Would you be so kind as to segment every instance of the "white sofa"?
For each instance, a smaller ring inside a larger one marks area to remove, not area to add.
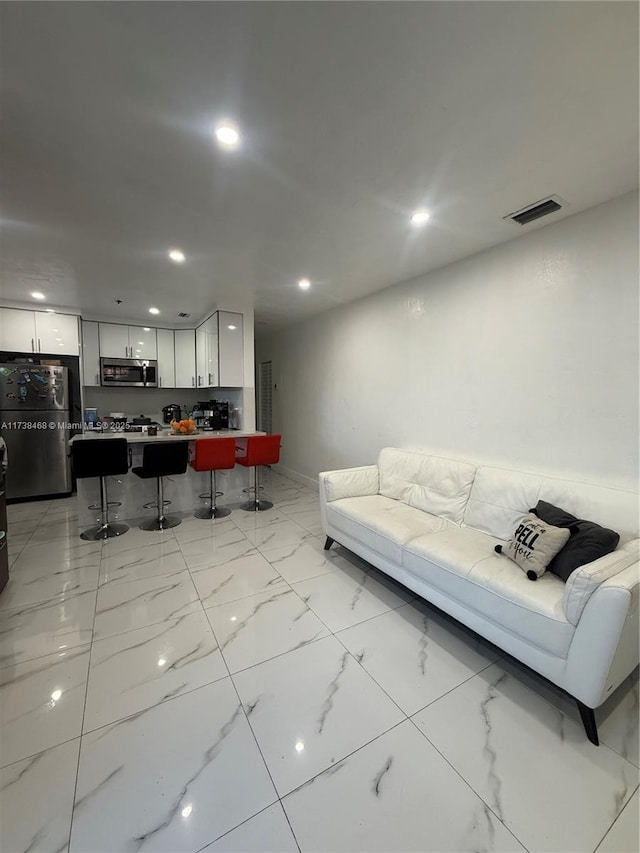
[[[447,459],[419,451],[384,448],[376,465],[324,472],[319,475],[321,516],[328,549],[335,540],[571,694],[577,701],[589,740],[598,745],[595,710],[639,663],[638,600],[640,582],[637,493]],[[521,519],[541,498],[580,517],[613,529],[621,535],[616,551],[574,571],[566,583],[548,572],[533,583],[508,557],[495,553],[495,545],[509,540]]]

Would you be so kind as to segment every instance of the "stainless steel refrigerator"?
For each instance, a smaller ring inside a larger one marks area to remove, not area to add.
[[[67,367],[12,363],[0,364],[0,432],[6,443],[8,462],[6,493],[8,499],[25,498],[70,493],[72,486],[69,457],[69,426],[70,416],[68,371]]]

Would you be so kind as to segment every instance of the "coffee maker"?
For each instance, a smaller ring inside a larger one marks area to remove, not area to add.
[[[180,405],[176,404],[169,404],[162,408],[163,423],[169,424],[174,420],[179,421],[181,418],[181,409]]]
[[[204,431],[214,431],[225,430],[229,428],[229,404],[226,402],[212,400],[204,402],[198,402],[194,408],[194,415]]]

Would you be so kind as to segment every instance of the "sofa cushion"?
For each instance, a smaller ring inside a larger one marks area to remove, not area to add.
[[[327,519],[332,526],[377,551],[387,558],[400,564],[402,557],[402,546],[410,540],[430,532],[455,527],[451,522],[381,495],[375,495],[340,499],[326,505]]]
[[[427,535],[411,541],[405,546],[403,553],[403,566],[411,573],[449,595],[463,605],[490,619],[515,635],[555,656],[566,657],[575,628],[565,617],[563,598],[565,585],[555,576],[546,574],[535,584],[531,583],[515,564],[493,552],[498,539],[466,527]]]
[[[508,540],[529,510],[537,501],[542,477],[482,466],[477,470],[464,516],[464,525],[468,526],[503,540]]]
[[[418,537],[406,543],[402,556],[402,565],[414,574],[422,576],[422,562],[425,557],[447,572],[464,578],[470,573],[473,567],[479,560],[495,556],[494,549],[499,540],[481,532],[468,528],[451,528],[428,537]],[[425,580],[430,581],[430,577],[424,576]]]
[[[572,514],[545,501],[540,500],[533,511],[541,520],[559,527],[571,528],[571,535],[568,542],[549,564],[548,569],[566,582],[574,570],[614,551],[618,545],[620,538],[619,534],[594,522],[578,519]]]
[[[480,465],[476,472],[464,518],[463,524],[506,540],[531,507],[535,507],[538,500],[544,500],[564,508],[578,517],[597,519],[600,524],[610,527],[620,533],[621,543],[639,537],[638,493],[575,481],[552,478]]]
[[[417,451],[404,450],[395,448],[384,448],[379,455],[378,464],[380,479],[380,494],[449,520],[459,525],[462,521],[475,473],[475,466],[468,463],[430,455]]]

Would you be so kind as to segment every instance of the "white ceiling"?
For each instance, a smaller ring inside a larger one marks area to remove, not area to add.
[[[257,317],[273,328],[412,277],[633,189],[638,185],[638,4],[625,2],[223,3],[3,3],[0,12],[4,120],[0,148],[3,232],[0,295],[5,302],[25,302],[34,288],[45,292],[48,304],[79,310],[86,316],[149,320],[149,304],[161,308],[159,322],[173,324],[180,309],[198,319],[213,307],[253,297]],[[570,202],[562,211],[524,228],[502,220],[503,215],[552,194]],[[212,141],[212,125],[229,116],[243,129],[244,145],[237,153],[219,151]],[[432,210],[431,223],[419,231],[408,226],[408,214],[419,205]],[[165,255],[172,246],[183,248],[188,262],[176,267]],[[303,294],[295,284],[302,275],[312,279],[313,289]]]

